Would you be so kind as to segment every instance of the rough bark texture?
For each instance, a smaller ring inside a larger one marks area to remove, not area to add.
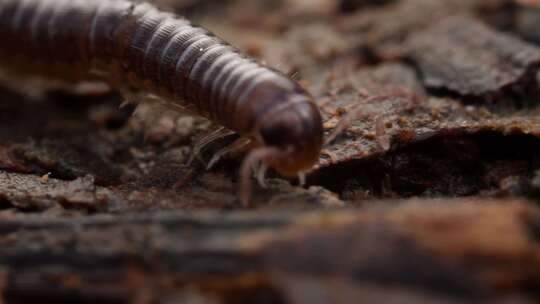
[[[39,83],[5,81],[0,92],[0,290],[6,302],[205,303],[537,303],[540,299],[540,135],[538,73],[540,61],[538,1],[402,0],[384,1],[316,0],[249,1],[163,0],[160,5],[185,13],[249,53],[294,76],[314,96],[322,111],[327,138],[343,127],[325,148],[319,163],[309,175],[306,188],[270,172],[268,188],[254,187],[254,208],[243,210],[237,202],[238,170],[242,155],[230,155],[209,172],[201,162],[188,163],[192,146],[215,126],[201,119],[153,107],[128,108],[118,109],[119,96],[95,90],[80,95],[66,90],[42,90]],[[205,160],[233,139],[224,138],[207,147],[201,157]]]

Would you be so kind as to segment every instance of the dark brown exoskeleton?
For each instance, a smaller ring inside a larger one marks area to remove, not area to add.
[[[305,90],[286,76],[251,59],[204,29],[192,25],[185,19],[159,10],[150,4],[119,0],[0,0],[0,68],[24,75],[38,75],[70,82],[102,81],[123,92],[137,91],[157,97],[174,107],[186,108],[250,139],[255,147],[246,158],[242,170],[243,182],[242,201],[248,203],[247,177],[255,164],[260,162],[289,177],[310,169],[318,159],[321,150],[323,129],[319,111]]]

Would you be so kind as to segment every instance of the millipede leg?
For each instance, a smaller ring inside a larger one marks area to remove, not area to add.
[[[240,179],[239,196],[243,206],[246,207],[251,207],[251,190],[252,186],[251,175],[253,169],[256,164],[270,158],[278,157],[284,152],[274,147],[263,147],[254,150],[247,155],[243,162],[240,172]]]
[[[239,152],[243,150],[251,144],[251,140],[248,138],[240,138],[236,140],[236,141],[220,150],[216,152],[206,166],[207,170],[209,170],[214,166],[225,156],[232,153]]]
[[[205,147],[220,139],[229,136],[235,133],[226,128],[221,127],[208,134],[199,140],[194,146],[190,157],[187,163],[189,167],[196,159],[203,163],[206,168],[210,166],[202,159],[201,154]]]

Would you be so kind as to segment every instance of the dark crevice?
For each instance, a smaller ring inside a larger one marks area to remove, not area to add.
[[[534,172],[540,167],[540,159],[537,155],[540,151],[540,139],[526,135],[518,135],[503,136],[495,132],[483,132],[472,135],[457,135],[443,137],[439,136],[404,148],[395,147],[394,151],[384,155],[350,162],[321,170],[309,179],[310,184],[320,185],[340,194],[345,198],[351,198],[350,193],[364,191],[375,197],[401,197],[422,196],[433,197],[448,196],[452,197],[474,195],[478,194],[485,190],[498,189],[501,181],[508,177],[517,176],[530,179],[534,176]],[[341,176],[337,180],[334,176]]]
[[[377,6],[381,6],[397,2],[397,0],[343,0],[339,1],[339,8],[341,13],[346,14],[350,14],[360,9],[365,8]]]
[[[508,31],[513,29],[517,12],[519,8],[519,6],[516,1],[507,1],[503,3],[492,8],[489,4],[483,7],[481,6],[476,13],[479,17],[491,27],[499,31]]]
[[[4,194],[0,193],[0,211],[12,209],[15,207],[13,204]]]
[[[527,226],[530,237],[540,243],[540,217],[538,216],[533,218],[528,219],[527,224]]]
[[[514,34],[518,35],[523,39],[531,43],[536,45],[540,45],[540,34],[537,29],[540,24],[540,8],[533,6],[519,6],[514,13],[514,24],[512,24],[512,28],[510,29]]]

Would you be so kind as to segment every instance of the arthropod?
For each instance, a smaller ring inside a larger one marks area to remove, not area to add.
[[[150,4],[120,0],[0,0],[0,68],[23,75],[38,75],[70,82],[101,81],[123,92],[140,93],[155,97],[180,110],[188,110],[216,122],[250,140],[252,149],[245,159],[241,173],[245,182],[254,164],[260,163],[288,176],[295,175],[311,168],[318,159],[321,149],[323,133],[320,112],[306,91],[285,75],[249,58],[205,29],[192,25],[188,20],[160,10]],[[247,187],[248,183],[244,182],[241,193],[244,204],[248,203]]]

